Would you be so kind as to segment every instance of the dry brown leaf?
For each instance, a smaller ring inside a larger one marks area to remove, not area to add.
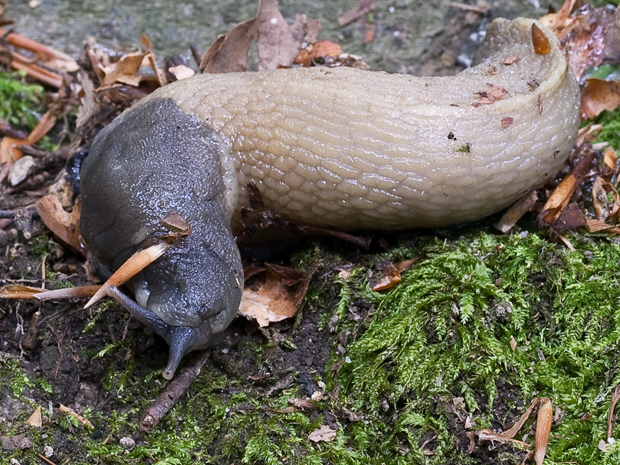
[[[42,407],[38,406],[33,412],[30,417],[26,420],[26,424],[33,427],[40,428],[42,425]]]
[[[506,117],[501,119],[500,124],[503,129],[508,129],[512,124],[514,120],[512,117]]]
[[[260,0],[258,12],[256,18],[257,38],[258,66],[258,70],[273,69],[283,66],[290,66],[293,62],[298,53],[303,38],[294,36],[292,28],[287,23],[279,11],[277,0]]]
[[[550,399],[546,398],[542,398],[537,417],[537,420],[535,436],[535,445],[534,460],[537,465],[542,465],[546,454],[553,418],[553,408]]]
[[[604,162],[605,167],[608,174],[613,172],[615,175],[617,169],[616,164],[617,159],[613,147],[610,146],[605,149],[603,154]]]
[[[35,207],[45,225],[59,238],[64,242],[85,256],[87,252],[86,246],[80,238],[79,225],[79,220],[80,216],[79,209],[79,203],[76,203],[71,213],[64,210],[59,199],[51,195],[45,195],[35,203]]]
[[[356,6],[342,14],[338,19],[338,23],[341,27],[352,22],[357,20],[361,18],[369,12],[374,10],[376,6],[373,0],[360,0]]]
[[[588,68],[598,66],[605,61],[616,62],[620,57],[620,46],[617,42],[620,35],[620,13],[604,7],[596,8],[587,3],[585,6],[574,11],[571,15],[556,19],[545,17],[541,20],[550,22],[552,28],[564,47],[570,65],[579,80]],[[567,1],[564,6],[570,6]],[[568,10],[563,7],[564,13]]]
[[[374,291],[382,291],[390,289],[402,281],[401,274],[403,272],[419,261],[419,258],[402,261],[395,264],[390,264],[383,269],[384,277],[371,289]]]
[[[616,81],[608,81],[600,79],[587,79],[582,91],[581,106],[582,119],[590,119],[595,117],[605,110],[613,111],[620,106],[620,82]]]
[[[125,55],[116,63],[105,66],[100,63],[99,68],[103,73],[104,75],[102,86],[108,86],[113,84],[118,81],[136,87],[138,86],[142,76],[137,76],[136,74],[141,66],[146,53],[137,51]]]
[[[590,233],[594,233],[602,231],[605,231],[614,233],[614,229],[620,230],[620,229],[614,226],[599,220],[591,218],[586,218],[585,222],[587,228]]]
[[[0,182],[5,179],[14,163],[23,156],[23,152],[18,148],[25,143],[21,140],[8,136],[4,136],[0,142]]]
[[[548,199],[543,209],[537,217],[540,229],[550,226],[560,218],[564,210],[567,206],[576,188],[580,185],[591,166],[595,158],[595,153],[589,144],[585,143],[574,149],[579,152],[579,156],[576,156],[577,161],[571,173],[564,178]]]
[[[294,316],[306,293],[310,280],[315,269],[310,269],[305,273],[276,265],[267,265],[264,273],[255,276],[253,280],[246,279],[245,287],[243,291],[239,312],[247,318],[257,320],[259,326],[264,327],[270,323],[280,321]]]
[[[308,439],[316,443],[319,442],[329,442],[335,438],[337,434],[337,431],[332,429],[327,425],[322,425],[320,429],[312,431],[309,435]]]
[[[255,19],[237,24],[233,29],[226,34],[219,36],[206,52],[201,61],[199,68],[204,73],[224,73],[245,71],[247,67],[247,57],[252,42],[256,36]]]
[[[300,50],[293,63],[308,66],[309,66],[316,60],[323,57],[338,57],[342,52],[342,48],[339,44],[326,40],[312,43]]]
[[[548,38],[536,24],[532,24],[531,32],[532,34],[532,41],[534,48],[535,52],[540,55],[545,55],[551,53],[551,46]]]
[[[517,56],[511,56],[513,55],[509,56],[508,56],[503,59],[502,59],[500,63],[507,66],[511,65],[519,61],[521,58]]]
[[[484,90],[476,93],[480,96],[480,99],[472,103],[472,106],[477,107],[482,105],[493,104],[495,101],[500,99],[504,96],[509,93],[505,88],[490,83],[486,83]]]
[[[377,27],[376,23],[372,22],[364,22],[364,44],[367,44],[371,42],[374,38],[376,34],[377,28]]]
[[[570,14],[576,7],[581,6],[582,2],[581,0],[565,0],[561,8],[555,13],[548,14],[540,18],[541,23],[553,30],[559,38],[559,33],[572,22],[572,18],[570,18]]]
[[[620,210],[620,197],[614,185],[599,176],[596,178],[592,188],[592,192],[593,204],[596,216],[599,221],[605,221],[610,218],[614,223],[618,224],[618,213]],[[609,206],[608,194],[611,194],[613,198],[613,202]]]
[[[189,78],[195,75],[197,73],[193,69],[183,64],[178,65],[169,67],[167,70],[176,80],[181,80]]]
[[[58,108],[50,108],[39,120],[35,127],[23,142],[25,146],[26,145],[33,145],[46,135],[54,126],[57,120]]]
[[[512,428],[501,433],[495,433],[486,428],[476,431],[475,434],[480,440],[489,441],[510,442],[518,445],[524,448],[530,448],[529,444],[513,438],[521,429],[536,407],[539,407],[538,421],[541,422],[541,410],[543,411],[542,418],[542,422],[539,435],[538,425],[536,437],[537,445],[538,456],[542,454],[543,459],[546,451],[546,443],[543,449],[544,437],[546,435],[548,440],[552,417],[551,401],[547,398],[535,398],[531,403],[524,413]]]

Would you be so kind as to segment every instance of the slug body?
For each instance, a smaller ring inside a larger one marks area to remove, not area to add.
[[[573,145],[579,122],[579,89],[554,35],[533,19],[495,20],[488,28],[479,65],[452,77],[417,77],[343,68],[301,68],[218,75],[201,75],[166,86],[154,92],[109,125],[97,137],[82,170],[82,234],[98,259],[112,270],[161,228],[160,220],[173,209],[188,220],[193,232],[132,282],[139,308],[129,311],[147,314],[141,318],[162,335],[181,331],[183,338],[166,337],[171,345],[170,373],[184,353],[205,345],[235,317],[240,298],[241,267],[231,228],[236,226],[238,211],[249,202],[248,183],[255,183],[267,208],[280,212],[297,223],[347,230],[372,229],[390,230],[444,226],[479,219],[504,208],[557,173]],[[535,22],[552,45],[550,53],[541,56],[533,50],[531,30]],[[136,304],[116,290],[114,296],[128,308]]]

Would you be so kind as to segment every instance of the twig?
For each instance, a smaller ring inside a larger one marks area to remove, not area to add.
[[[166,388],[149,408],[146,413],[140,424],[141,430],[149,434],[158,423],[176,403],[180,397],[184,394],[192,383],[196,379],[210,354],[209,350],[195,352],[189,361],[187,366],[183,369],[175,379],[170,382]]]

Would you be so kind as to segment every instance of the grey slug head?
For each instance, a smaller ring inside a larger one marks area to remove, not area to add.
[[[184,354],[205,347],[234,320],[240,302],[243,278],[240,256],[231,231],[223,164],[226,157],[225,149],[211,129],[201,121],[180,110],[173,100],[164,98],[137,105],[110,124],[96,137],[81,170],[82,184],[81,232],[92,253],[107,270],[114,271],[138,249],[154,238],[170,232],[161,223],[170,212],[176,212],[188,221],[192,233],[182,239],[129,283],[136,296],[136,303],[115,288],[109,293],[137,318],[167,340],[170,345],[170,358],[164,376],[170,379]]]

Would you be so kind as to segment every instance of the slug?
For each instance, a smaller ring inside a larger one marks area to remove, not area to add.
[[[478,65],[451,77],[417,77],[345,68],[294,68],[241,73],[199,75],[158,89],[111,123],[96,138],[82,169],[82,195],[81,232],[95,257],[111,272],[153,237],[167,233],[160,220],[174,210],[189,222],[192,232],[130,282],[135,301],[113,287],[109,294],[170,344],[170,357],[163,376],[170,379],[184,354],[210,344],[234,319],[240,302],[243,272],[234,234],[240,208],[249,203],[248,183],[255,183],[267,208],[278,211],[297,223],[346,230],[374,229],[387,230],[443,226],[475,220],[501,210],[553,176],[564,163],[575,139],[579,121],[579,88],[553,33],[536,21],[522,18],[511,21],[499,19],[489,25]],[[536,53],[532,43],[532,24],[539,26],[551,45],[547,54]]]

